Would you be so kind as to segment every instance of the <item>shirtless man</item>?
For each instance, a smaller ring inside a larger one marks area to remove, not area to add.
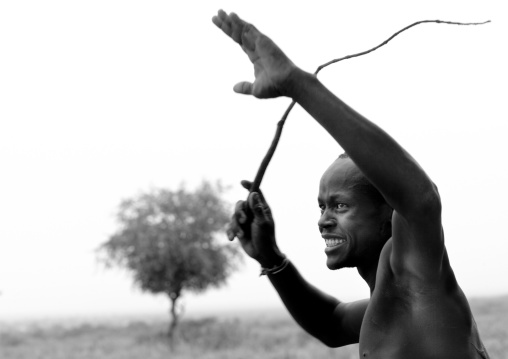
[[[318,201],[322,213],[317,225],[326,244],[327,265],[331,270],[354,266],[370,288],[370,299],[349,303],[342,302],[320,291],[304,280],[295,268],[280,251],[275,241],[274,224],[269,207],[260,193],[250,193],[247,203],[240,201],[237,205],[228,232],[230,240],[238,237],[246,253],[259,262],[294,319],[308,332],[330,347],[338,347],[359,342],[359,357],[377,359],[408,359],[429,358],[456,359],[488,358],[466,298],[456,280],[447,256],[441,220],[441,202],[436,186],[417,163],[399,144],[380,128],[360,115],[325,88],[315,76],[300,69],[267,37],[233,13],[219,12],[212,22],[242,47],[254,65],[255,82],[239,82],[234,88],[235,92],[262,98],[286,96],[295,100],[334,138],[345,151],[325,172],[320,182]],[[255,214],[252,221],[244,209],[249,208]],[[243,181],[243,186],[248,188],[250,183]]]

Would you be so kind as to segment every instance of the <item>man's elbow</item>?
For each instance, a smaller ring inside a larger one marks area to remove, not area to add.
[[[330,348],[337,348],[341,346],[338,340],[330,338],[318,338],[323,344]]]
[[[435,213],[441,214],[442,207],[440,194],[439,193],[438,188],[435,183],[432,182],[432,185],[425,195],[423,201],[423,208],[428,211],[431,211]]]
[[[332,348],[336,348],[344,346],[351,344],[357,343],[359,341],[349,340],[348,340],[335,334],[336,335],[329,335],[317,337],[322,343],[328,347]]]
[[[442,208],[441,200],[439,192],[437,187],[432,181],[431,184],[421,191],[411,204],[411,210],[407,211],[414,216],[424,219],[425,218],[432,217],[441,216]]]

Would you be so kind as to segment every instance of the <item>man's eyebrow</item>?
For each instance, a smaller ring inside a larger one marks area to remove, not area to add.
[[[321,196],[318,196],[318,202],[325,202],[330,200],[333,201],[350,201],[352,197],[347,194],[340,192],[342,193],[335,193],[331,195],[325,200],[322,199]]]
[[[334,201],[346,201],[350,200],[350,196],[349,196],[346,194],[335,194],[331,196],[330,195],[330,199]]]

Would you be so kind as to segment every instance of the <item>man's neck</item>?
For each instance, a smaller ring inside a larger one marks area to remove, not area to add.
[[[372,294],[374,290],[376,281],[376,277],[379,259],[379,255],[376,259],[371,259],[367,262],[359,266],[357,266],[357,269],[359,274],[364,280],[368,285],[370,289],[370,293]]]

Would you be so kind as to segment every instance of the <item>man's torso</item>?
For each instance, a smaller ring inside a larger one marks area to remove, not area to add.
[[[417,285],[393,274],[390,265],[390,257],[392,244],[390,239],[382,251],[378,267],[375,287],[363,319],[360,336],[360,357],[365,358],[397,359],[439,358],[483,359],[489,358],[479,337],[476,326],[467,301],[456,281],[446,255],[443,261],[442,276],[438,282],[428,283],[420,281]]]

